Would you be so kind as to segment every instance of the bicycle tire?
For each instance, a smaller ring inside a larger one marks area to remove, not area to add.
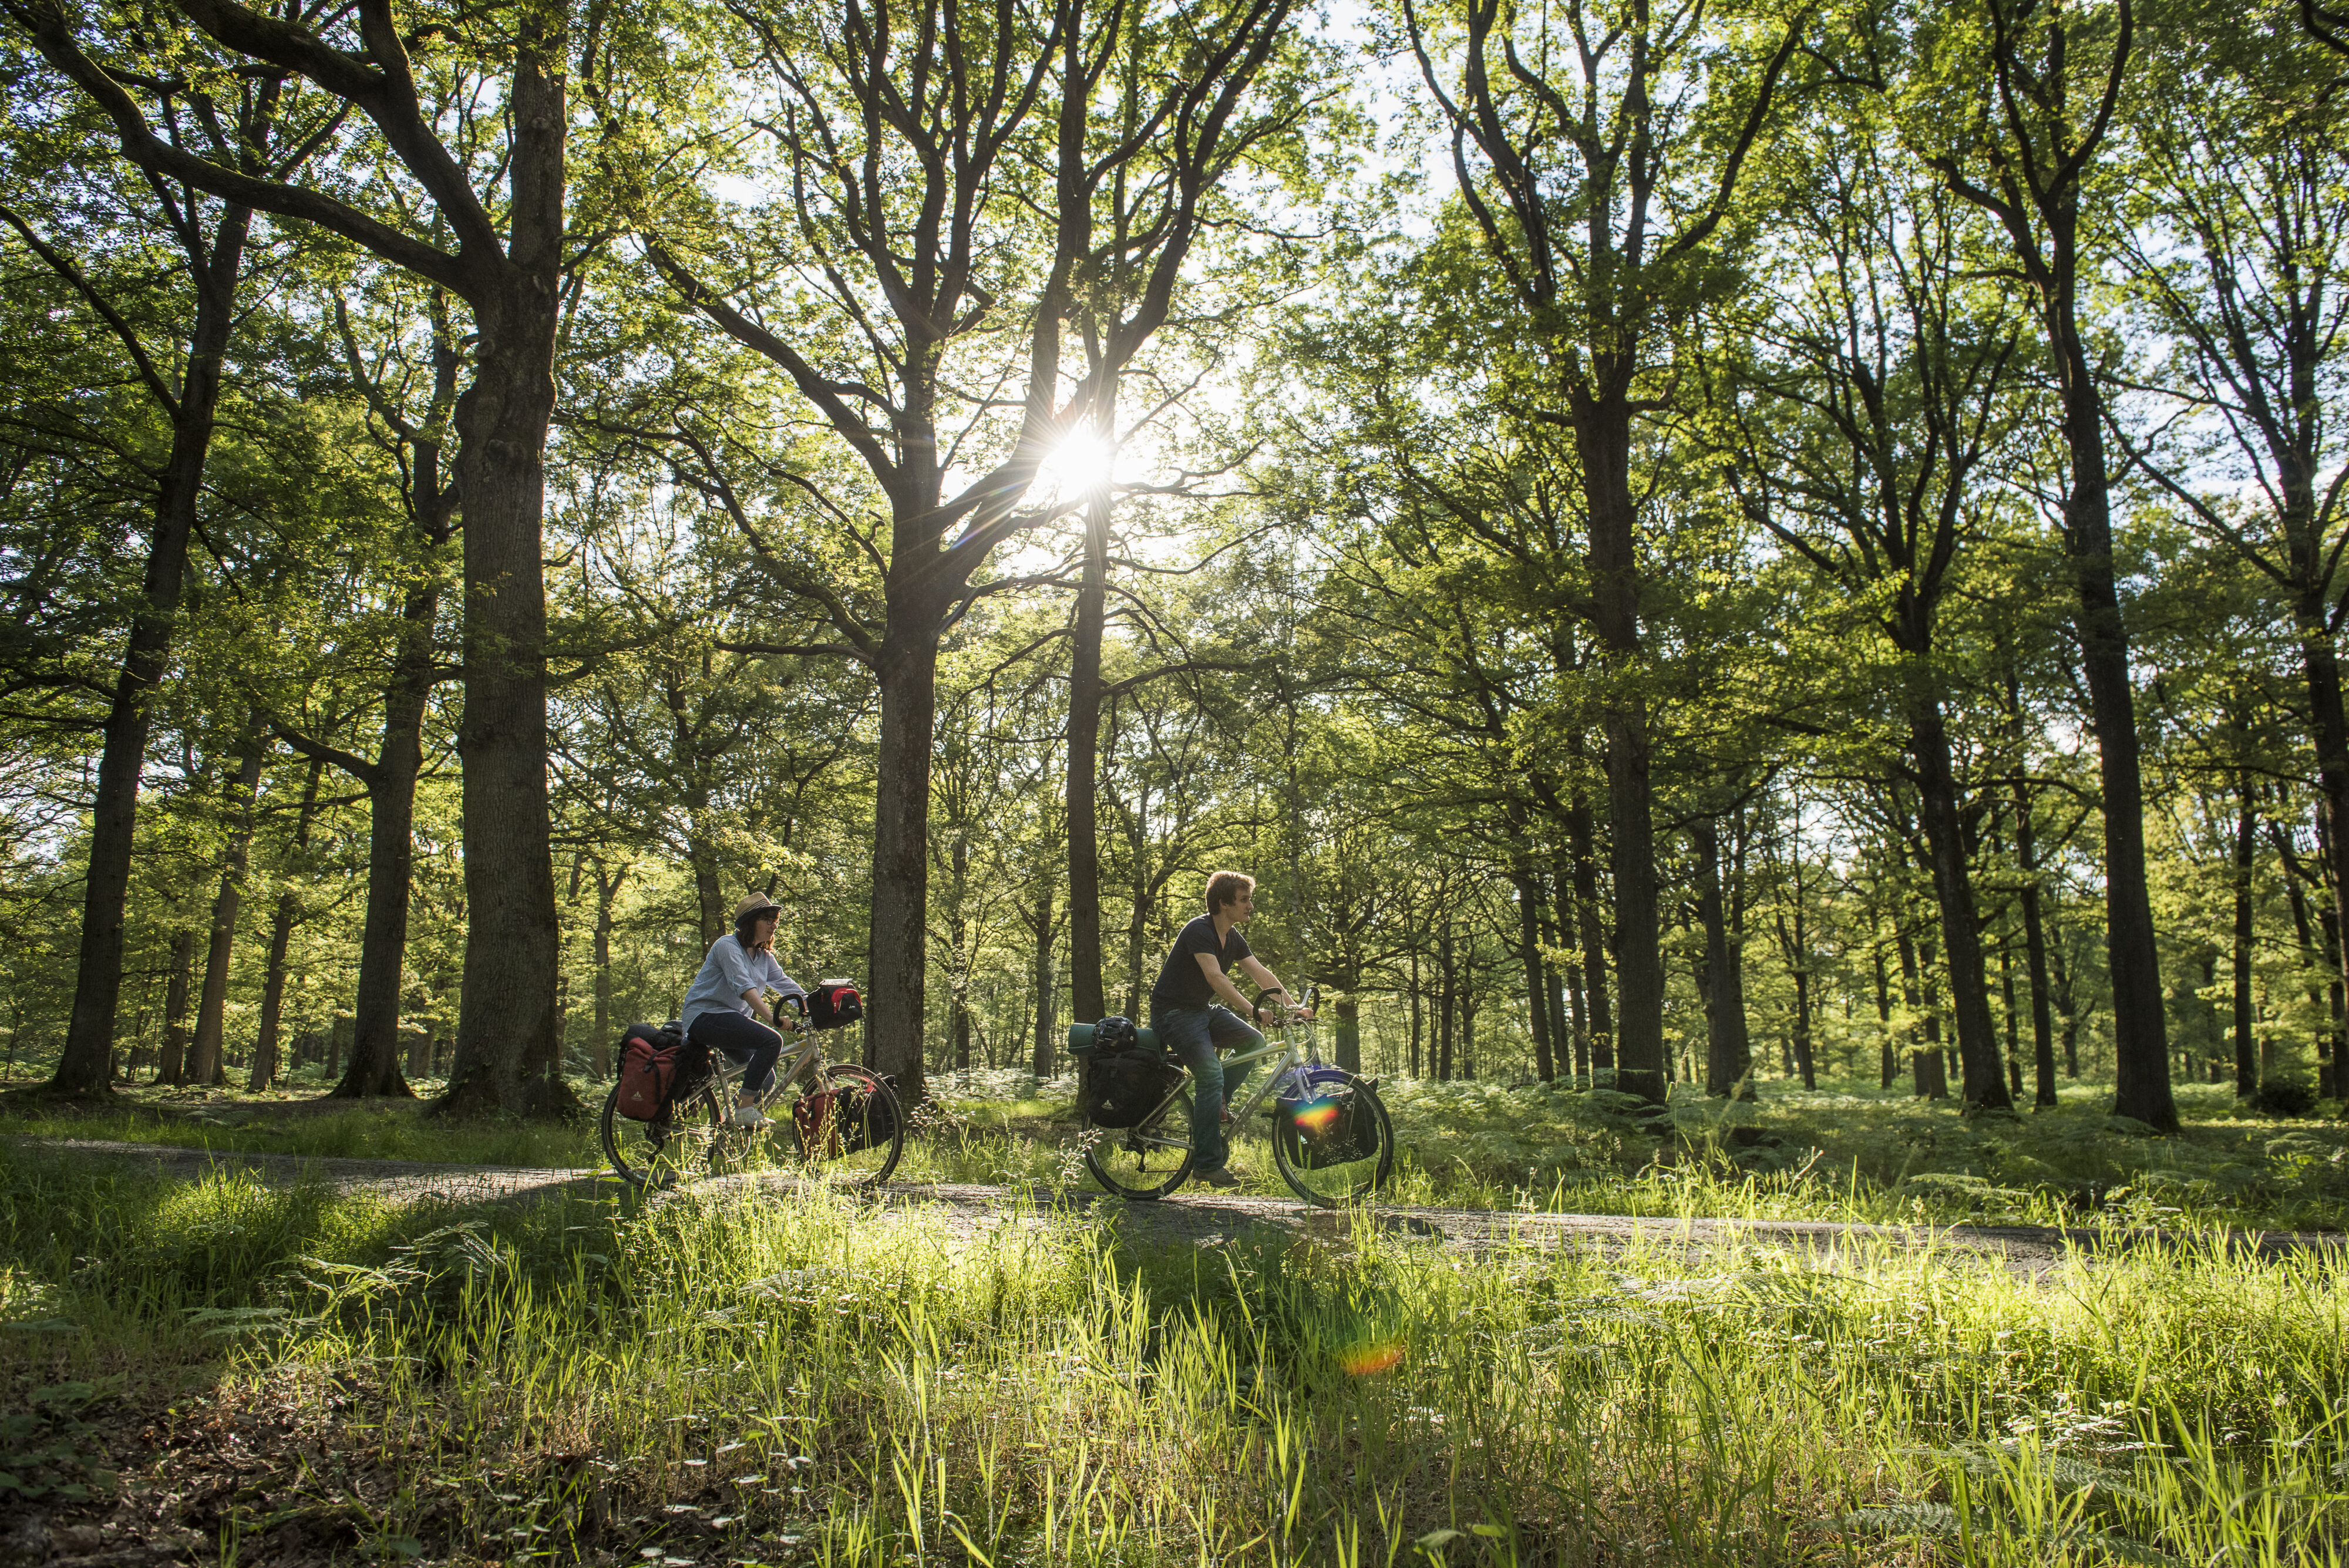
[[[723,1113],[711,1085],[706,1084],[673,1104],[661,1120],[642,1123],[617,1114],[618,1085],[608,1093],[599,1119],[603,1148],[616,1174],[635,1186],[672,1186],[682,1180],[715,1172],[724,1164]]]
[[[831,1185],[851,1189],[873,1186],[886,1180],[901,1158],[906,1134],[905,1120],[901,1105],[889,1084],[862,1066],[837,1063],[823,1069],[824,1089],[836,1093],[844,1089],[854,1094],[860,1107],[861,1137],[854,1129],[837,1129],[829,1142],[839,1147],[812,1153],[803,1147],[797,1119],[787,1110],[778,1122],[790,1127],[790,1139],[805,1169]]]
[[[1083,1152],[1088,1169],[1105,1189],[1131,1200],[1151,1201],[1177,1190],[1190,1175],[1196,1158],[1190,1139],[1192,1100],[1187,1085],[1136,1127],[1124,1129],[1089,1127],[1092,1137]],[[1179,1158],[1162,1178],[1149,1168],[1151,1158],[1179,1153]],[[1170,1122],[1182,1129],[1179,1147],[1174,1146],[1165,1135]]]
[[[1362,1159],[1308,1169],[1292,1163],[1288,1139],[1276,1133],[1271,1140],[1276,1167],[1291,1190],[1310,1206],[1332,1208],[1368,1197],[1392,1176],[1395,1143],[1389,1114],[1371,1084],[1351,1074],[1340,1074],[1339,1083],[1371,1110],[1377,1147]]]

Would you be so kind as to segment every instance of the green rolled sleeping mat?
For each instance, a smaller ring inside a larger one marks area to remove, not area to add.
[[[1070,1024],[1067,1034],[1068,1049],[1073,1053],[1086,1053],[1092,1049],[1095,1024],[1089,1023]],[[1138,1030],[1138,1041],[1144,1048],[1154,1050],[1159,1046],[1159,1041],[1154,1030],[1147,1026]]]

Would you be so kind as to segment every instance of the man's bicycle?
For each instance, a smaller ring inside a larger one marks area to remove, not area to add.
[[[1229,1107],[1234,1133],[1256,1127],[1264,1101],[1273,1161],[1287,1185],[1307,1203],[1329,1208],[1366,1198],[1391,1177],[1395,1146],[1391,1119],[1376,1091],[1376,1082],[1317,1061],[1313,1026],[1301,1006],[1284,1006],[1263,1047],[1224,1055],[1226,1069],[1278,1057],[1245,1100]],[[1192,1075],[1170,1056],[1164,1057],[1164,1094],[1130,1127],[1087,1127],[1086,1166],[1103,1187],[1131,1199],[1155,1199],[1179,1189],[1194,1170]],[[1090,1043],[1090,1024],[1071,1029],[1071,1045]],[[1155,1050],[1155,1036],[1144,1029],[1143,1044]]]
[[[885,1181],[903,1154],[905,1120],[891,1085],[861,1065],[824,1062],[821,1033],[779,1012],[778,1022],[793,1025],[776,1064],[774,1082],[758,1104],[777,1113],[765,1127],[739,1127],[730,1119],[745,1070],[718,1051],[702,1053],[708,1075],[675,1094],[660,1118],[642,1123],[618,1115],[619,1089],[616,1084],[601,1110],[603,1148],[618,1176],[638,1186],[668,1186],[705,1175],[726,1175],[756,1168],[795,1166],[808,1177],[849,1189]]]

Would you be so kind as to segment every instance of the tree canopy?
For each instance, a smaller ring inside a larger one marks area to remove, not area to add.
[[[2060,1077],[2110,1083],[2116,1113],[2166,1131],[2179,1075],[2341,1096],[2349,741],[2340,668],[2349,521],[2349,99],[2328,10],[2143,0],[1713,5],[1390,0],[1337,21],[1273,0],[841,0],[808,6],[0,0],[0,1072],[91,1096],[129,1075],[434,1096],[446,1111],[568,1115],[629,1016],[666,1018],[745,891],[779,899],[785,967],[865,986],[864,1055],[916,1102],[936,1073],[1059,1069],[1061,1025],[1145,1002],[1159,958],[1219,867],[1258,877],[1255,946],[1333,1008],[1340,1062],[1396,1074],[1748,1093],[1756,1076],[1861,1078],[1989,1111],[2054,1102]]]

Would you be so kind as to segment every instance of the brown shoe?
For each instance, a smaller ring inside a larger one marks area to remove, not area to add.
[[[1229,1189],[1239,1185],[1243,1173],[1237,1172],[1226,1164],[1216,1168],[1196,1172],[1197,1179],[1216,1189]]]

